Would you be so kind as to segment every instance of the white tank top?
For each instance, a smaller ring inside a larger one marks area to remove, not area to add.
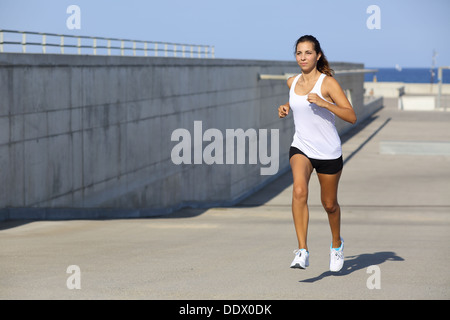
[[[295,93],[295,87],[301,75],[300,73],[291,85],[289,102],[293,115],[295,127],[295,131],[292,146],[299,149],[310,158],[322,160],[330,160],[339,158],[342,154],[341,141],[335,126],[335,115],[327,109],[318,106],[307,101],[307,95],[302,96]],[[322,73],[310,93],[317,93],[321,99],[326,99],[322,96],[321,89],[323,81],[326,75]]]

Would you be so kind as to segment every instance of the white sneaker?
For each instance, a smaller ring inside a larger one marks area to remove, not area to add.
[[[344,241],[341,237],[341,245],[340,247],[336,249],[332,248],[332,244],[330,247],[330,271],[335,272],[337,272],[341,270],[343,266],[344,262],[344,251],[343,253],[344,245]]]
[[[291,264],[290,268],[294,268],[307,269],[305,268],[309,266],[309,252],[304,249],[296,249],[298,250],[294,250],[295,257]]]

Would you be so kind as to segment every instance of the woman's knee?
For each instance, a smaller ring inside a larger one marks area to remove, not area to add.
[[[338,202],[333,200],[322,200],[322,203],[325,210],[328,214],[333,214],[337,212],[340,208]]]
[[[294,200],[305,202],[307,201],[308,195],[308,187],[303,185],[298,185],[294,184],[293,191],[293,196]]]

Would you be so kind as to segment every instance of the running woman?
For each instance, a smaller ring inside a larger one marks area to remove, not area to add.
[[[344,259],[344,241],[340,235],[341,212],[337,197],[338,186],[343,167],[341,141],[335,126],[335,116],[353,124],[357,121],[354,111],[344,92],[334,77],[333,73],[317,39],[309,34],[298,39],[295,45],[295,54],[296,60],[301,69],[301,74],[288,79],[287,84],[290,89],[289,102],[278,108],[279,118],[285,118],[292,109],[295,127],[295,132],[289,155],[293,178],[293,187],[292,210],[295,229],[298,241],[298,249],[294,251],[295,257],[290,267],[304,269],[309,266],[309,254],[307,242],[307,236],[309,219],[308,198],[308,187],[312,171],[316,170],[321,190],[321,202],[328,216],[332,239],[330,247],[330,271],[337,272],[343,267]]]

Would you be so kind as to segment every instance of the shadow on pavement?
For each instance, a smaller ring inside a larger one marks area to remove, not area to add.
[[[346,257],[343,268],[340,272],[335,272],[327,271],[313,278],[298,281],[301,282],[312,283],[323,279],[330,276],[344,276],[352,273],[358,270],[364,269],[370,266],[375,265],[379,265],[387,261],[404,261],[403,258],[396,255],[395,252],[378,252],[374,253],[368,254],[363,254],[352,256]]]
[[[34,221],[30,220],[8,220],[6,221],[0,221],[0,231],[18,227],[32,222]]]

